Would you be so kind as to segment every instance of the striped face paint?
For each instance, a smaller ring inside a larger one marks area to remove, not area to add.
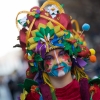
[[[68,73],[71,69],[72,63],[70,59],[70,56],[62,49],[55,49],[57,50],[53,50],[48,53],[47,55],[46,53],[45,62],[44,60],[45,71],[46,71],[48,75],[53,76],[59,77],[63,76]]]

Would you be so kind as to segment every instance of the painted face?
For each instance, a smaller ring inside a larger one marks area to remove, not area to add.
[[[57,50],[53,50],[46,54],[44,62],[45,70],[48,75],[53,76],[59,77],[63,76],[71,70],[72,63],[70,59],[70,56],[62,49],[55,49]]]

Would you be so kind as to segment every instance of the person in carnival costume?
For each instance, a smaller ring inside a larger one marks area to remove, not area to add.
[[[19,31],[18,41],[19,40],[20,41],[20,45],[15,45],[15,47],[21,47],[24,53],[24,58],[27,60],[29,67],[26,71],[26,78],[23,84],[19,84],[23,89],[23,94],[22,92],[18,100],[99,100],[100,98],[100,92],[99,85],[100,81],[99,77],[95,79],[91,80],[85,72],[83,67],[86,66],[89,61],[94,62],[96,61],[95,50],[93,49],[89,49],[86,44],[85,39],[84,31],[88,31],[90,28],[89,24],[85,23],[82,27],[83,31],[80,31],[78,23],[76,20],[72,19],[72,17],[66,14],[65,13],[62,5],[60,5],[57,1],[53,0],[48,0],[40,7],[34,7],[29,10],[31,11],[21,11],[17,14],[16,21],[16,25]],[[28,14],[22,19],[18,19],[18,16],[23,13],[24,13]],[[76,27],[76,29],[75,30],[72,26],[74,23]],[[22,28],[19,27],[19,24],[21,24]]]

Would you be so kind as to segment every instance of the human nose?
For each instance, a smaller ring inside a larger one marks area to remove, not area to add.
[[[56,58],[56,64],[59,65],[60,63],[60,62],[59,58]]]
[[[54,52],[56,64],[60,64],[60,61],[58,55],[57,57],[57,52],[55,50]]]

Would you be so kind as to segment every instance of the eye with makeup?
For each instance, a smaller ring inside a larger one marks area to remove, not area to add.
[[[53,58],[53,56],[49,55],[48,54],[45,58],[45,60],[52,60]]]
[[[65,51],[63,50],[61,50],[58,54],[58,56],[64,56],[65,55]]]

